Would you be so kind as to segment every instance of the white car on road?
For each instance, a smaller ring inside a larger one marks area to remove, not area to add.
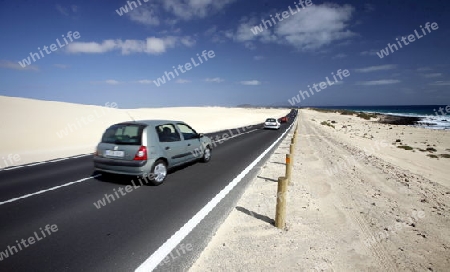
[[[264,124],[264,129],[277,129],[277,130],[279,129],[281,125],[279,121],[275,118],[270,118],[266,119],[266,120]]]

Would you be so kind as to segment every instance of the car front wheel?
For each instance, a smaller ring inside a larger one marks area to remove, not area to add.
[[[211,159],[211,151],[212,151],[210,147],[208,146],[207,146],[204,151],[203,157],[202,158],[202,162],[206,162],[205,163],[210,161]]]

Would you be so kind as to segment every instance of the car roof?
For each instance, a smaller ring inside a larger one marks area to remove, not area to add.
[[[170,123],[180,123],[184,124],[186,123],[182,121],[172,120],[137,120],[133,121],[128,121],[119,123],[117,124],[124,125],[124,124],[131,125],[146,125],[155,126],[162,125]]]

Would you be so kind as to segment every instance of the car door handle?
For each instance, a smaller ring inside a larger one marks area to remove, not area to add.
[[[165,150],[170,150],[170,147],[166,147]]]
[[[191,144],[189,144],[186,146],[191,146]]]

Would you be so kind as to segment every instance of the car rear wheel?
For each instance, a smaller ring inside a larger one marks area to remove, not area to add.
[[[167,165],[165,161],[161,160],[157,160],[153,166],[151,171],[150,174],[150,180],[151,184],[156,186],[161,185],[164,181],[167,175]]]
[[[202,162],[206,162],[205,163],[210,161],[211,159],[211,148],[208,146],[207,146],[204,151],[204,153],[202,158]]]

